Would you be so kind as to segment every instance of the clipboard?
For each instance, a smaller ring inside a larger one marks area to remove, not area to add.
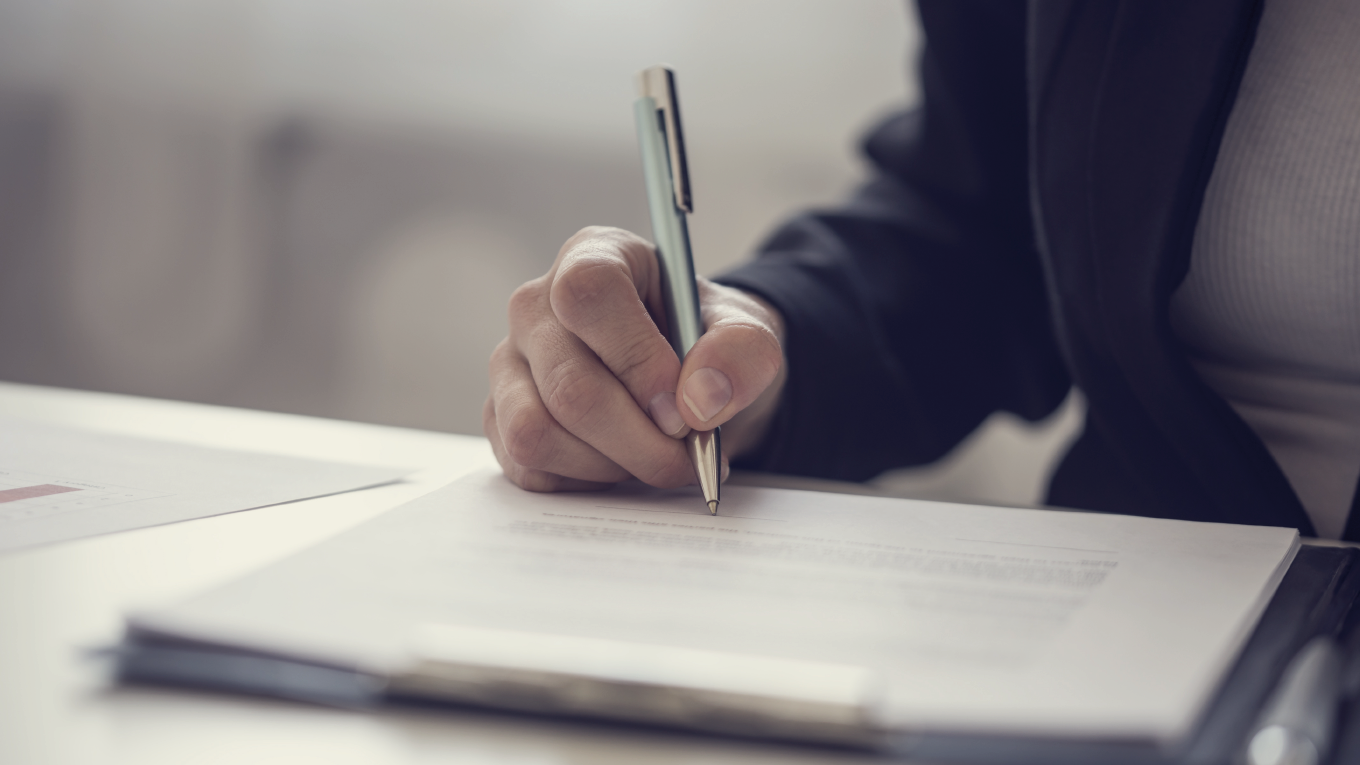
[[[1191,736],[1178,751],[1160,751],[1155,747],[1001,736],[928,734],[879,737],[846,734],[811,737],[820,743],[864,749],[926,761],[1020,765],[1214,765],[1231,763],[1263,702],[1293,655],[1311,636],[1336,628],[1347,616],[1360,594],[1360,549],[1305,545],[1298,553],[1252,635]],[[131,629],[115,654],[119,682],[217,691],[354,709],[442,706],[437,699],[391,687],[381,678],[344,667],[155,634]],[[736,737],[797,741],[809,739],[774,727],[736,727],[719,733]],[[1341,733],[1333,761],[1342,762],[1360,746],[1360,731],[1354,727],[1358,709]],[[519,708],[514,713],[564,716],[559,712]],[[466,704],[450,703],[449,708],[465,708]]]

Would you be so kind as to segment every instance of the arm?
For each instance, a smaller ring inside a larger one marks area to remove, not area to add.
[[[774,234],[757,260],[719,281],[699,283],[706,332],[681,365],[658,328],[657,276],[652,248],[637,236],[615,229],[585,229],[566,243],[546,275],[521,287],[510,302],[511,334],[493,353],[483,427],[507,476],[526,489],[588,489],[635,477],[661,487],[694,482],[680,440],[691,429],[725,425],[726,452],[762,469],[857,480],[891,467],[939,458],[997,408],[1037,419],[1057,405],[1070,385],[1049,324],[1043,277],[1029,224],[1025,150],[1024,7],[1010,0],[922,2],[921,13],[930,43],[923,60],[924,107],[886,122],[865,143],[876,175],[844,209],[801,217]]]
[[[861,481],[891,467],[928,462],[945,454],[991,413],[1001,408],[1034,420],[1052,411],[1070,386],[1051,325],[1042,269],[1029,218],[1023,3],[971,3],[921,2],[921,16],[929,42],[921,63],[924,99],[921,109],[887,119],[864,142],[875,175],[843,209],[804,215],[773,234],[755,261],[717,280],[762,297],[782,315],[788,378],[759,448],[740,463],[752,468]]]

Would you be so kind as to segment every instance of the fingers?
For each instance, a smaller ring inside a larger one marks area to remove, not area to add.
[[[782,367],[783,356],[779,339],[778,317],[770,309],[741,292],[702,281],[701,286],[704,319],[708,329],[686,356],[678,386],[679,409],[690,428],[707,430],[722,424],[753,403],[775,380]]]
[[[693,481],[693,472],[682,441],[669,437],[658,429],[625,388],[583,343],[558,325],[540,328],[536,342],[521,348],[542,403],[553,419],[562,427],[641,480],[654,486],[669,487],[684,485]]]
[[[483,409],[483,427],[494,453],[506,476],[517,485],[527,490],[540,492],[600,490],[608,487],[609,483],[599,483],[580,480],[525,466],[518,463],[508,455],[501,438],[495,414],[494,399],[489,395]]]
[[[773,308],[736,290],[699,280],[706,333],[689,353],[683,368],[659,327],[660,277],[652,245],[624,230],[583,229],[564,245],[549,273],[518,288],[510,300],[510,337],[497,348],[491,361],[491,393],[483,410],[484,430],[507,476],[524,488],[540,491],[596,489],[634,476],[654,486],[671,487],[694,483],[694,471],[681,439],[692,426],[710,430],[754,402],[769,399],[782,366],[779,317]],[[746,417],[733,423],[739,436]]]
[[[573,434],[554,419],[542,403],[527,363],[508,343],[504,342],[492,353],[491,394],[488,399],[489,411],[484,412],[484,426],[490,439],[494,428],[494,439],[507,461],[527,470],[574,478],[598,485],[626,480],[630,473]]]
[[[562,324],[550,306],[554,271],[517,289],[510,301],[510,339],[493,354],[493,406],[501,448],[508,462],[586,481],[622,480],[631,475],[655,486],[673,487],[691,483],[695,478],[682,442],[660,431],[636,399],[591,348]],[[673,388],[679,365],[667,347],[672,363],[668,389],[661,398],[674,409]],[[637,291],[629,281],[625,290],[638,302]],[[683,430],[683,419],[673,416],[680,424],[671,430]],[[569,242],[563,253],[564,260],[574,246]],[[642,320],[656,331],[643,311]],[[635,254],[648,254],[637,248]]]
[[[685,423],[676,406],[674,393],[681,363],[649,312],[646,303],[659,303],[659,275],[652,246],[633,234],[615,229],[587,229],[563,247],[550,288],[550,306],[552,314],[566,330],[585,344],[664,434],[679,437],[685,434]]]

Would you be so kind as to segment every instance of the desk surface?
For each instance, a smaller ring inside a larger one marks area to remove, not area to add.
[[[176,441],[310,457],[422,468],[402,484],[0,555],[0,764],[124,763],[142,765],[201,763],[464,763],[840,763],[867,761],[867,756],[600,725],[588,725],[473,711],[405,710],[366,714],[296,704],[199,693],[111,686],[102,674],[102,663],[82,658],[84,649],[113,644],[120,634],[122,613],[131,608],[168,603],[238,576],[355,525],[479,467],[496,464],[483,438],[201,405],[0,383],[0,416]]]

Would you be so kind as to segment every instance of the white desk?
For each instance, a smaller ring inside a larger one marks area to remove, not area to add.
[[[480,438],[191,404],[0,383],[0,415],[147,437],[318,458],[423,467],[408,483],[0,555],[0,762],[5,765],[95,763],[187,765],[201,763],[325,763],[329,765],[407,763],[819,763],[865,762],[868,756],[597,725],[585,725],[472,711],[406,710],[366,714],[282,702],[156,689],[109,686],[96,663],[81,659],[82,648],[113,644],[121,632],[121,615],[130,607],[168,602],[231,579],[359,523],[476,468],[496,464],[486,441]]]

